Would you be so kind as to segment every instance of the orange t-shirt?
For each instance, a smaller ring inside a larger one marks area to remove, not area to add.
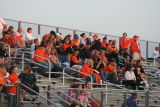
[[[70,58],[72,62],[77,63],[79,63],[79,61],[75,55],[72,55]]]
[[[115,67],[110,64],[108,65],[104,68],[100,69],[103,71],[108,73],[109,74],[114,73],[112,72],[116,72]]]
[[[39,57],[36,57],[38,56],[34,56],[34,61],[37,62],[46,62],[45,59],[41,58],[40,57],[46,57],[46,52],[39,49],[37,49],[34,54],[39,56],[41,56]]]
[[[0,73],[0,85],[4,85],[5,84],[5,80],[3,75]]]
[[[15,85],[13,84],[18,80],[18,76],[14,74],[10,74],[8,78],[8,80],[9,80],[11,85]],[[8,93],[11,94],[16,94],[17,90],[16,86],[12,86],[14,87],[8,87]]]
[[[70,44],[65,44],[64,42],[63,47],[63,49],[66,50],[67,48],[73,46]]]
[[[112,45],[108,45],[108,52],[109,54],[113,52],[118,52],[118,49],[116,45],[115,45],[113,49]]]
[[[72,41],[72,46],[78,46],[79,48],[80,42],[76,40],[75,40]]]
[[[22,46],[22,38],[20,36],[16,36],[16,38],[20,46]]]
[[[85,64],[81,69],[80,71],[87,74],[91,75],[93,69],[92,68],[87,65],[89,64]],[[87,75],[80,73],[80,75],[82,78],[86,78],[87,76]]]
[[[107,43],[105,42],[101,42],[101,47],[105,48]]]

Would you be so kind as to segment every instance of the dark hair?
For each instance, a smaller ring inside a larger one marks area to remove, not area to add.
[[[80,105],[76,103],[73,103],[69,106],[72,107],[80,106]]]
[[[7,35],[5,34],[10,34],[6,31],[4,33],[3,31],[3,36]]]
[[[116,59],[114,58],[112,58],[110,62],[116,62]]]
[[[32,29],[30,26],[28,29],[27,27],[27,33],[29,30],[33,30]]]
[[[12,66],[10,69],[9,74],[12,74],[12,71],[18,66]]]
[[[137,93],[132,93],[132,96],[137,96]]]
[[[104,37],[103,40],[106,40],[107,38],[108,37]]]
[[[38,42],[38,39],[34,39],[34,43]]]
[[[32,70],[31,66],[27,66],[23,69],[25,70],[32,71]]]
[[[85,34],[86,33],[83,33],[79,36],[83,37]]]

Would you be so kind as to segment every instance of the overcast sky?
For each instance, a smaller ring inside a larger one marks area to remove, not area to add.
[[[0,0],[0,11],[1,15],[5,18],[20,20],[38,23],[51,25],[77,29],[102,33],[110,34],[120,36],[123,32],[127,32],[130,38],[134,34],[142,36],[141,39],[156,41],[160,42],[160,0]]]

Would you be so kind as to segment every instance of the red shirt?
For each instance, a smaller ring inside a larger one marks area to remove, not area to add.
[[[10,74],[8,78],[8,80],[9,80],[11,85],[15,85],[13,84],[18,80],[19,80],[17,75],[13,74]],[[11,94],[16,94],[17,90],[16,86],[12,86],[14,87],[8,87],[8,93]]]

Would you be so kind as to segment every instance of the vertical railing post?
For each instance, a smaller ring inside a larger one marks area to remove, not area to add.
[[[149,42],[147,40],[146,43],[146,60],[148,57],[148,52],[149,48],[148,50],[149,46]]]
[[[126,103],[127,93],[125,91],[124,96],[124,107],[126,107]]]
[[[22,71],[24,71],[24,50],[22,50]]]
[[[64,87],[65,77],[65,73],[64,75],[65,71],[65,67],[63,70],[63,79],[62,77],[63,81],[62,79],[63,85]]]
[[[59,29],[60,28],[56,27],[56,33],[59,33]]]
[[[17,102],[16,101],[17,107],[20,107],[20,85],[17,85],[17,91],[16,100]]]
[[[0,107],[2,107],[2,95],[0,91]]]
[[[149,92],[148,90],[145,94],[145,107],[149,107]]]
[[[18,28],[21,27],[21,21],[18,21]]]
[[[51,63],[48,59],[49,67],[48,66],[49,77],[49,85],[51,82],[51,70],[52,68]]]
[[[76,30],[73,30],[73,36],[76,34]]]
[[[104,107],[104,94],[102,90],[101,93],[101,107]]]
[[[50,83],[47,88],[47,99],[50,100],[51,99],[50,92]],[[50,104],[49,100],[48,102],[47,100],[47,105],[46,106],[48,107]]]
[[[92,32],[91,33],[90,31],[89,36],[92,36]]]
[[[38,25],[38,35],[42,34],[41,33],[41,25]]]

